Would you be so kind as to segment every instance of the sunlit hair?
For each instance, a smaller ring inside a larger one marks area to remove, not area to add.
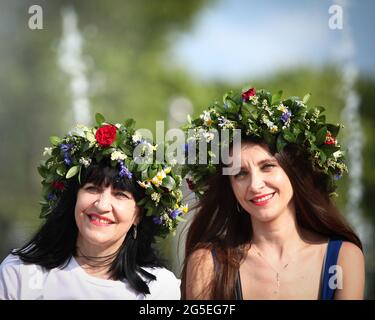
[[[209,189],[196,206],[197,212],[192,221],[187,232],[185,252],[185,260],[181,277],[182,298],[186,300],[186,293],[187,263],[192,253],[201,248],[215,250],[217,261],[215,265],[215,275],[204,293],[212,299],[235,299],[235,284],[238,271],[248,249],[252,236],[252,230],[250,214],[242,210],[239,213],[236,207],[237,201],[232,189],[228,175],[222,175],[222,170],[217,170],[216,174],[208,181]],[[296,218],[298,226],[329,238],[338,238],[353,243],[362,249],[361,241],[344,219],[326,189],[323,175],[313,170],[311,163],[303,153],[296,146],[287,145],[282,153],[275,153],[274,150],[270,150],[291,181],[293,189],[293,197],[296,213]],[[246,138],[241,143],[253,143],[268,147],[259,140]]]
[[[64,191],[58,204],[45,222],[28,243],[19,249],[13,250],[12,254],[19,256],[23,262],[36,264],[48,269],[66,267],[72,256],[78,255],[76,246],[78,231],[74,214],[78,190],[87,183],[92,183],[97,186],[111,186],[115,189],[131,192],[136,202],[144,198],[144,190],[133,180],[119,177],[117,169],[112,167],[106,161],[99,164],[94,164],[82,171],[80,184],[77,177],[72,178]],[[127,280],[132,288],[139,293],[146,294],[150,293],[147,282],[157,278],[141,267],[160,267],[164,266],[162,262],[158,257],[153,246],[156,233],[156,229],[151,216],[142,215],[142,208],[140,208],[141,219],[137,227],[137,238],[133,239],[131,227],[116,255],[115,259],[111,262],[109,271],[113,280]],[[147,281],[143,280],[141,276],[143,276]]]

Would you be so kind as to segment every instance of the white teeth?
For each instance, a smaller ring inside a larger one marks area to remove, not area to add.
[[[91,220],[95,220],[102,224],[111,224],[111,222],[107,220],[101,219],[95,216],[90,216],[90,217]]]
[[[259,203],[257,202],[262,202],[268,200],[273,197],[273,194],[272,194],[265,196],[261,198],[251,200],[254,202]]]

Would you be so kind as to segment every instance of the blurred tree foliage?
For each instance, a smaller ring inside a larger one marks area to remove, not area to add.
[[[63,8],[72,7],[76,11],[80,30],[84,39],[83,48],[83,57],[87,67],[87,76],[90,82],[89,96],[92,114],[102,112],[109,121],[119,122],[124,118],[136,118],[138,128],[148,128],[155,131],[155,120],[168,120],[168,109],[173,98],[183,96],[191,100],[196,116],[215,99],[220,99],[226,90],[246,87],[246,83],[203,82],[192,78],[183,70],[170,63],[169,49],[176,34],[190,27],[194,17],[202,8],[215,2],[194,0],[182,2],[173,0],[153,1],[146,0],[78,1],[57,0],[53,1],[41,0],[37,2],[44,10],[44,29],[32,31],[27,26],[29,16],[28,8],[35,3],[29,0],[19,1],[8,0],[0,2],[0,191],[0,258],[4,257],[10,249],[23,243],[40,223],[39,212],[40,181],[36,168],[41,158],[43,147],[49,145],[49,135],[62,135],[71,128],[73,119],[69,77],[60,70],[57,61],[57,52],[62,32],[61,12]],[[308,91],[312,94],[310,105],[324,105],[328,119],[339,122],[344,98],[340,91],[341,77],[336,68],[328,66],[320,69],[301,68],[254,80],[249,74],[250,85],[275,91],[283,88],[284,96],[293,95],[303,96]],[[358,82],[358,90],[361,100],[363,131],[366,137],[364,155],[364,195],[362,208],[368,223],[375,225],[375,217],[370,200],[375,197],[375,175],[371,162],[375,157],[375,147],[373,135],[375,124],[375,112],[372,106],[375,100],[375,83],[373,79],[361,78]],[[374,273],[375,267],[373,250],[367,254],[368,284],[368,297],[375,297]],[[178,270],[176,255],[167,242],[160,249],[174,263],[173,270]],[[341,183],[338,205],[344,209],[348,181],[344,178]]]

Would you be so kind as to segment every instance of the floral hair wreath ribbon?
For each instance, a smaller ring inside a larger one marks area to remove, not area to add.
[[[305,95],[303,99],[296,97],[290,97],[282,100],[282,90],[273,95],[269,92],[263,89],[257,91],[254,87],[245,91],[235,93],[231,92],[224,94],[222,103],[216,102],[195,119],[188,118],[188,124],[183,127],[185,133],[193,131],[194,135],[188,134],[188,143],[184,146],[188,150],[191,146],[191,142],[194,142],[193,148],[197,148],[196,153],[199,153],[199,141],[205,140],[209,145],[213,139],[212,130],[228,129],[231,133],[230,142],[233,141],[234,129],[241,129],[241,137],[254,137],[265,141],[275,152],[281,152],[287,144],[293,144],[298,146],[310,160],[314,170],[322,173],[326,178],[326,190],[333,195],[337,186],[337,182],[347,170],[344,160],[344,154],[337,140],[337,136],[342,125],[326,123],[323,107],[307,107],[310,94]],[[187,164],[182,172],[183,176],[187,175],[186,181],[189,187],[199,198],[208,190],[207,182],[209,177],[216,172],[219,166],[212,160],[217,156],[208,150],[207,155],[208,165]]]
[[[114,124],[106,123],[104,117],[100,114],[96,114],[95,118],[97,123],[96,127],[88,127],[79,125],[71,132],[62,138],[54,136],[50,137],[52,146],[45,148],[44,155],[50,157],[37,169],[42,177],[43,195],[41,218],[48,216],[56,205],[69,180],[76,176],[79,182],[82,168],[88,167],[94,162],[98,163],[105,158],[109,158],[111,166],[118,169],[119,177],[130,179],[135,179],[140,186],[145,189],[145,197],[136,204],[145,209],[145,214],[153,217],[153,221],[159,229],[158,236],[164,237],[171,232],[174,233],[179,221],[184,221],[183,216],[188,210],[187,205],[182,205],[181,176],[176,173],[172,165],[167,163],[140,163],[133,158],[135,147],[140,146],[143,156],[147,151],[149,156],[154,156],[158,146],[153,144],[142,137],[134,128],[135,120],[129,119],[120,124]]]

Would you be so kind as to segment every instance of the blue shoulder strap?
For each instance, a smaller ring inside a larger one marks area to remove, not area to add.
[[[332,275],[332,271],[330,275],[329,271],[330,267],[336,265],[337,263],[339,252],[343,241],[338,239],[330,239],[328,245],[326,253],[323,275],[322,291],[321,298],[323,300],[333,300],[335,291],[337,289],[333,288],[330,288],[329,284],[330,276]]]

